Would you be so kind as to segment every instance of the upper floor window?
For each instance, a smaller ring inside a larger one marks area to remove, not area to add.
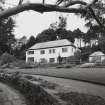
[[[51,55],[51,51],[52,51],[50,48],[49,52]]]
[[[55,49],[53,49],[53,53],[55,53]]]
[[[73,47],[72,49],[72,53],[74,51]]]
[[[52,54],[50,53],[55,53],[55,49],[49,49],[49,53]]]
[[[65,47],[66,48],[62,48],[62,52],[67,52],[67,48]]]
[[[41,50],[40,53],[41,54],[45,54],[45,50]]]
[[[29,56],[30,54],[34,54],[34,51],[28,51]]]

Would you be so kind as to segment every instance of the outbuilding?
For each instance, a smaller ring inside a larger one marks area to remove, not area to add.
[[[89,56],[89,62],[94,63],[100,63],[105,60],[105,54],[104,53],[100,51],[97,51],[93,53]]]

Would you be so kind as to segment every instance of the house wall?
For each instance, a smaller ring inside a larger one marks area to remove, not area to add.
[[[96,56],[90,56],[89,58],[89,62],[96,63],[96,62],[100,62],[101,63],[104,59],[105,61],[105,56],[98,55]]]
[[[75,47],[71,46],[65,46],[63,47],[50,48],[44,49],[34,50],[30,50],[26,51],[26,62],[28,62],[29,57],[34,57],[34,63],[37,62],[41,62],[41,59],[46,59],[46,62],[50,62],[50,60],[48,59],[53,58],[55,59],[54,63],[57,63],[57,59],[59,55],[62,57],[66,57],[73,56],[75,51],[77,50]],[[62,52],[62,48],[67,48],[67,52]],[[28,51],[34,51],[34,54],[28,54]],[[45,51],[45,54],[40,54],[40,51],[43,50]],[[55,53],[53,53],[53,48],[54,50],[55,48]],[[51,49],[52,53],[49,53],[49,49],[50,51]]]

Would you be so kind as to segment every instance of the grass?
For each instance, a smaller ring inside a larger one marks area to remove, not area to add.
[[[81,68],[65,69],[52,69],[48,68],[50,69],[8,69],[8,72],[20,71],[26,73],[35,74],[40,73],[42,75],[47,75],[59,77],[63,76],[61,77],[66,78],[71,78],[71,77],[75,79],[76,78],[80,80],[81,78],[81,80],[85,78],[86,79],[92,78],[90,80],[90,81],[92,80],[96,81],[100,79],[101,82],[101,79],[104,83],[105,85],[105,69],[96,68],[94,69],[95,68],[90,69],[88,68],[84,69],[86,68],[80,69]],[[74,92],[65,93],[61,92],[63,93],[57,93],[56,95],[60,97],[60,99],[66,102],[68,103],[65,105],[105,105],[105,100],[99,96],[96,96],[82,93]],[[50,89],[55,89],[56,84],[51,84],[50,82],[44,81],[41,79],[37,79],[37,81],[39,81],[42,85],[40,86],[45,87],[47,86],[45,85],[49,85],[47,87]],[[33,80],[32,76],[28,75],[28,77],[26,76],[27,78],[31,80],[32,78]],[[28,91],[29,89],[30,91],[30,86],[32,85],[28,85],[29,87]],[[36,92],[31,92],[34,93]],[[43,105],[45,104],[40,104]],[[35,79],[36,81],[36,78]],[[27,91],[26,92],[27,94]]]
[[[71,93],[58,93],[57,95],[63,100],[67,102],[67,104],[65,105],[105,105],[105,100],[98,96],[95,96],[81,93],[73,92],[69,92]]]
[[[23,73],[30,74],[35,75],[33,74],[38,75],[42,75],[56,77],[60,77],[68,79],[81,80],[87,82],[97,83],[98,84],[105,85],[105,68],[66,68],[68,69],[64,68],[58,68],[60,69],[54,68],[44,68],[46,69],[42,68],[36,68],[34,69],[4,69],[6,70],[11,73],[11,72],[15,72],[18,71]]]
[[[56,88],[57,85],[58,87],[58,84],[52,83],[47,81],[40,78],[36,78],[29,75],[28,75],[24,76],[24,77],[32,81],[36,81],[40,83],[40,87],[41,86],[45,88],[54,89]]]

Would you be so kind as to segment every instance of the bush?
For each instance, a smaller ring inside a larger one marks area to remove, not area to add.
[[[6,53],[2,54],[2,56],[0,58],[0,65],[2,65],[13,62],[16,62],[17,60],[15,57],[7,53]]]
[[[1,81],[10,85],[11,85],[18,90],[25,96],[28,101],[28,105],[59,105],[58,101],[50,95],[42,88],[37,84],[37,85],[33,83],[25,78],[22,78],[20,73],[18,72],[17,72],[13,74],[9,74],[9,75],[6,73],[4,73],[0,74],[0,81]]]
[[[79,93],[75,92],[65,93],[61,92],[63,93],[59,93],[56,95],[61,96],[59,97],[68,103],[65,105],[105,105],[105,100],[98,96],[95,96],[87,94]]]
[[[72,66],[70,65],[65,65],[64,68],[72,68]]]

